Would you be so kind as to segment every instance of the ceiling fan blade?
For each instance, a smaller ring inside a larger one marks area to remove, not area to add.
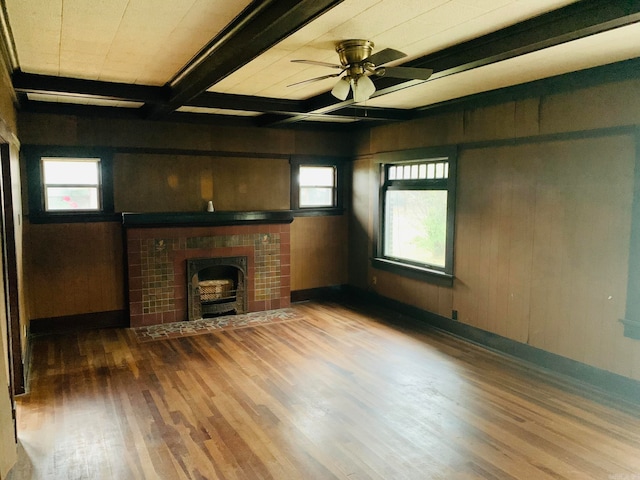
[[[325,62],[316,61],[310,60],[291,60],[291,62],[295,63],[299,63],[312,65],[321,66],[332,68],[343,69],[344,67],[340,65],[333,64]]]
[[[377,66],[408,56],[406,54],[397,50],[386,48],[370,56],[363,60],[363,62],[371,63]]]
[[[291,84],[287,85],[287,87],[288,87],[310,83],[322,80],[329,78],[341,76],[342,72],[338,72],[340,73],[326,75],[309,79]]]
[[[405,67],[382,67],[374,71],[377,76],[385,76],[395,78],[404,79],[427,80],[433,73],[432,69]]]

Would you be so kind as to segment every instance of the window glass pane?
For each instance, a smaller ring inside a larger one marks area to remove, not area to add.
[[[98,188],[94,187],[46,187],[46,210],[51,211],[76,210],[99,210],[98,193]]]
[[[57,184],[58,185],[98,185],[99,181],[99,159],[51,159],[43,158],[43,169],[44,183],[47,185]]]
[[[435,166],[433,163],[429,163],[427,166],[427,179],[434,179],[435,177]]]
[[[444,177],[447,178],[448,178],[449,166],[448,162],[447,161],[444,165]]]
[[[300,207],[317,207],[326,206],[330,207],[334,206],[333,201],[333,188],[319,187],[300,187]]]
[[[444,163],[437,163],[436,166],[436,173],[435,177],[439,179],[444,178]]]
[[[425,179],[427,174],[426,175],[426,171],[427,169],[426,164],[420,164],[419,167],[419,179]]]
[[[301,187],[306,186],[315,186],[332,187],[334,186],[335,170],[333,166],[312,167],[306,166],[300,166],[300,177],[299,181]]]
[[[394,180],[396,176],[396,168],[395,166],[391,166],[390,168],[389,166],[388,175],[390,180]]]
[[[447,198],[448,194],[446,190],[387,190],[386,195],[384,226],[384,256],[391,257],[444,268],[446,255],[447,211]]]
[[[418,179],[418,166],[417,164],[411,166],[411,179]]]
[[[411,166],[409,165],[405,165],[404,168],[404,172],[403,177],[406,181],[407,180],[411,178]]]

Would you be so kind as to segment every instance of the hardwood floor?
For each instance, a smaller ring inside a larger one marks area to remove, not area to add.
[[[640,479],[640,406],[624,404],[561,379],[557,379],[437,331],[419,333],[394,325],[396,314],[310,301],[292,306],[303,318],[286,322],[140,344],[129,329],[113,329],[39,338],[34,341],[29,394],[18,398],[18,423],[22,459],[9,479],[446,479]]]

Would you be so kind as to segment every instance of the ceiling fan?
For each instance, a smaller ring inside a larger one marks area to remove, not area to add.
[[[308,64],[340,69],[340,72],[313,78],[287,86],[298,85],[340,76],[346,72],[338,81],[331,91],[332,95],[343,101],[347,98],[349,91],[353,91],[353,97],[355,102],[367,101],[376,90],[375,85],[369,76],[386,76],[396,78],[414,80],[426,80],[434,73],[431,69],[407,67],[384,67],[383,65],[406,56],[406,54],[397,50],[387,48],[371,55],[375,43],[368,40],[356,39],[350,39],[339,42],[336,47],[340,61],[340,65],[310,60],[292,60],[292,62]]]

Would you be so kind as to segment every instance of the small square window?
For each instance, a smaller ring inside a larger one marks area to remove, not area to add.
[[[42,157],[42,170],[44,201],[45,211],[57,212],[68,211],[101,211],[100,196],[100,158],[68,158]]]
[[[321,215],[331,215],[342,214],[342,199],[341,190],[344,158],[335,157],[295,156],[290,159],[291,169],[291,209],[295,211],[294,215],[298,216]]]
[[[299,203],[300,208],[315,207],[331,207],[335,206],[335,167],[331,166],[304,166],[300,165],[299,177],[300,190]]]
[[[104,148],[92,148],[24,145],[21,150],[26,163],[28,189],[29,220],[33,223],[76,222],[99,221],[116,221],[120,218],[114,213],[112,165],[113,161],[113,150]]]

